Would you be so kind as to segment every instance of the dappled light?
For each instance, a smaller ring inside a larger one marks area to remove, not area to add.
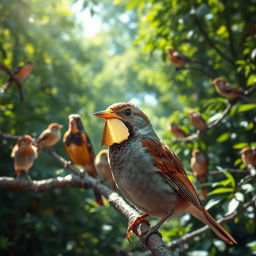
[[[14,0],[10,1],[0,0],[0,202],[0,255],[10,256],[14,255],[131,256],[162,255],[183,256],[256,255],[256,196],[255,192],[256,172],[256,44],[255,1],[200,0],[188,1],[166,0],[157,1],[127,0],[44,0]]]

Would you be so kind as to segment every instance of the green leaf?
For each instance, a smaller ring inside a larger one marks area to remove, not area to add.
[[[224,133],[217,138],[217,142],[221,142],[220,143],[224,142],[228,140],[230,136],[230,134],[231,133],[227,132],[225,133]]]
[[[252,110],[256,108],[256,104],[249,103],[251,104],[244,104],[238,107],[238,112],[244,112]]]
[[[245,147],[248,147],[248,143],[242,142],[234,145],[233,144],[233,149],[241,149]]]
[[[229,188],[228,186],[228,188],[224,187],[220,188],[218,188],[214,190],[207,194],[212,195],[226,193],[230,193],[234,192],[234,189],[233,188]]]

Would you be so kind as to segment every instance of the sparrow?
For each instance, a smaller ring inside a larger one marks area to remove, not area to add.
[[[17,142],[15,146],[13,148],[11,153],[11,157],[14,158],[14,167],[17,178],[19,179],[20,175],[22,174],[22,170],[24,170],[28,178],[31,180],[30,176],[29,175],[29,171],[33,165],[34,161],[38,156],[37,152],[37,148],[33,145],[32,144],[32,137],[28,135],[23,135],[25,136],[20,137]]]
[[[39,149],[39,150],[43,147],[51,147],[53,146],[60,140],[61,136],[61,131],[62,125],[59,124],[54,122],[49,125],[47,129],[42,132],[39,136],[36,141],[36,144]]]
[[[198,132],[204,132],[208,127],[206,122],[203,118],[200,113],[195,110],[191,109],[190,111],[189,109],[189,118],[193,126],[198,130],[200,131]]]
[[[111,169],[109,165],[108,158],[108,150],[106,149],[104,149],[99,152],[98,153],[96,157],[94,162],[96,169],[98,175],[102,177],[104,181],[105,181],[112,185],[111,186],[113,190],[116,190],[116,186],[112,176]]]
[[[228,98],[237,98],[243,96],[243,92],[238,88],[232,87],[227,81],[222,78],[215,78],[213,81],[213,83],[215,86],[217,93],[222,96]]]
[[[208,172],[208,166],[204,156],[199,149],[194,149],[192,152],[192,156],[190,164],[190,166],[194,175],[200,184],[203,184],[207,182],[208,180],[207,174]],[[203,185],[201,188],[201,194],[203,198],[206,198],[207,196],[207,191],[205,187]]]
[[[246,147],[241,150],[241,154],[243,162],[248,166],[249,165],[256,166],[256,151],[251,149],[247,147]]]
[[[96,178],[97,174],[94,164],[94,160],[95,156],[92,144],[88,136],[84,130],[84,127],[80,115],[76,114],[70,114],[69,117],[69,128],[65,133],[63,139],[64,144],[68,155],[72,162],[77,165],[83,167],[85,171],[87,171],[90,176]],[[94,189],[95,198],[98,205],[103,206],[103,201],[101,195]]]
[[[20,81],[24,80],[27,76],[28,77],[32,70],[34,66],[34,63],[30,61],[28,61],[22,66],[18,67],[18,68],[14,73],[15,78],[19,80]],[[3,87],[3,91],[7,91],[15,81],[13,78],[10,78],[7,82]]]
[[[170,122],[169,124],[170,126],[170,130],[173,135],[178,138],[184,138],[188,136],[185,132],[186,131],[181,130],[183,129],[175,123],[174,122]]]
[[[149,235],[157,231],[161,225],[168,219],[179,215],[185,212],[188,212],[205,224],[208,225],[217,236],[229,244],[235,244],[236,242],[232,236],[219,224],[215,220],[203,206],[179,159],[158,137],[153,129],[149,119],[139,108],[130,103],[117,103],[108,107],[106,110],[95,113],[95,115],[106,120],[102,141],[102,144],[109,146],[109,157],[112,173],[117,186],[129,202],[130,202],[145,214],[128,225],[127,236],[129,237],[130,233],[137,224],[145,219],[149,215],[158,217],[161,220],[149,231],[141,237],[145,242]]]
[[[169,61],[176,65],[180,67],[186,65],[184,64],[193,63],[198,63],[198,60],[191,58],[188,57],[181,54],[177,51],[174,49],[168,49],[167,52]]]

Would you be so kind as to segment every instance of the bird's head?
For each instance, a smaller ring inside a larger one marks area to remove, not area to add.
[[[201,155],[201,153],[200,149],[193,149],[192,154],[193,157],[196,157]]]
[[[194,109],[190,109],[188,113],[189,113],[189,117],[192,118],[198,116],[199,116],[199,112]]]
[[[144,135],[149,134],[153,132],[150,121],[146,115],[137,107],[131,103],[115,103],[107,108],[106,110],[95,113],[93,114],[106,120],[106,124],[104,130],[102,145],[110,146],[116,143],[119,144],[128,139],[129,136],[135,134]]]
[[[170,49],[167,49],[167,53],[169,54],[173,54],[175,51],[176,50],[172,48],[168,48]]]
[[[247,147],[246,147],[242,149],[241,152],[242,155],[249,155],[254,152],[253,151],[251,148]]]
[[[222,86],[226,84],[227,83],[225,79],[219,77],[214,79],[213,80],[213,84],[216,86]]]
[[[173,122],[170,122],[169,124],[171,129],[175,129],[179,127],[178,126],[177,123]]]
[[[52,131],[52,132],[56,132],[60,131],[60,130],[63,126],[61,124],[55,123],[51,123],[48,127],[48,129]]]
[[[69,115],[69,126],[72,132],[76,132],[83,131],[84,129],[83,125],[82,120],[79,114],[73,114]]]
[[[23,136],[18,139],[18,143],[19,147],[25,147],[31,145],[33,140],[31,136],[29,135],[25,135]]]

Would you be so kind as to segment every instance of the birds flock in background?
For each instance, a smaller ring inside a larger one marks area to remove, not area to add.
[[[78,114],[73,114],[69,116],[69,127],[63,138],[64,145],[68,155],[72,163],[81,167],[91,176],[95,178],[99,175],[104,182],[109,182],[113,189],[115,187],[110,168],[107,161],[107,151],[100,151],[98,156],[95,158],[93,147],[88,136],[84,130],[83,124],[81,118]],[[47,148],[52,147],[60,141],[61,137],[61,131],[62,125],[55,123],[51,123],[37,138],[34,143],[32,137],[28,135],[25,135],[19,138],[11,153],[11,157],[14,158],[14,169],[18,180],[24,170],[30,181],[29,171],[33,165],[35,160],[43,148]],[[98,205],[103,205],[103,197],[94,189],[95,199]]]
[[[144,214],[138,220],[142,221],[149,215],[158,217],[160,221],[151,229],[150,233],[143,234],[143,239],[147,238],[152,232],[156,232],[167,219],[177,216],[186,211],[211,228],[214,233],[228,244],[236,244],[234,238],[219,224],[213,218],[203,206],[179,159],[156,135],[148,118],[141,110],[131,103],[115,103],[103,111],[94,114],[106,120],[102,141],[103,145],[109,146],[109,150],[105,149],[100,151],[95,158],[93,147],[88,135],[85,131],[81,118],[78,114],[69,115],[69,129],[64,133],[63,141],[66,151],[72,163],[81,167],[91,176],[95,178],[98,176],[114,190],[119,189],[129,202],[136,206]],[[61,124],[51,123],[38,137],[34,142],[31,136],[27,135],[20,137],[12,150],[11,155],[14,159],[14,168],[18,179],[21,175],[23,169],[30,180],[29,171],[42,149],[52,147],[61,140]],[[190,166],[193,174],[200,185],[202,199],[207,197],[207,191],[205,184],[208,180],[208,167],[206,159],[200,149],[196,148],[192,152]],[[245,93],[238,88],[233,87],[222,78],[215,78],[213,81],[216,91],[220,96],[231,99],[237,98],[246,99]],[[185,56],[173,49],[168,49],[168,59],[178,67],[193,63],[199,63],[198,60]],[[199,133],[204,133],[208,128],[207,122],[197,110],[191,109],[188,116],[191,123]],[[241,152],[243,162],[247,165],[256,165],[256,152],[249,148],[244,148]],[[22,80],[26,78],[32,70],[34,65],[32,62],[28,62],[14,73],[15,78]],[[182,139],[188,137],[187,133],[175,122],[170,122],[170,131],[176,137]],[[95,190],[95,199],[98,205],[103,205],[102,196]],[[128,225],[128,236],[138,222],[136,220]],[[7,90],[15,80],[9,79],[2,89]]]

